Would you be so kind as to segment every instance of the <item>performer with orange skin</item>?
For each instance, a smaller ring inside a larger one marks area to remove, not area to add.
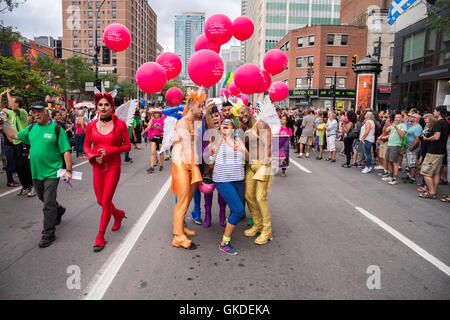
[[[125,215],[123,211],[116,209],[112,201],[117,186],[120,178],[121,170],[121,159],[120,154],[131,150],[131,145],[127,125],[121,120],[114,116],[115,105],[113,96],[108,93],[97,93],[95,96],[95,103],[98,109],[100,118],[89,123],[87,127],[84,147],[84,151],[93,167],[93,182],[98,204],[102,207],[102,212],[99,231],[94,246],[94,252],[98,252],[104,249],[107,242],[104,238],[104,236],[112,215],[114,216],[115,222],[112,231],[118,230]]]
[[[196,232],[186,228],[185,223],[185,216],[198,184],[203,181],[201,175],[198,165],[199,161],[198,156],[194,149],[194,144],[198,134],[198,130],[194,130],[194,121],[202,121],[202,115],[206,97],[205,93],[203,92],[193,92],[188,95],[185,108],[182,119],[178,121],[175,127],[175,140],[173,150],[172,177],[172,183],[171,190],[176,195],[177,201],[174,209],[173,228],[174,238],[171,244],[175,247],[180,247],[191,250],[196,250],[196,245],[187,236],[195,236]]]

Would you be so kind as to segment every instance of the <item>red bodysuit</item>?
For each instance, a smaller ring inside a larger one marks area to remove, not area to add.
[[[87,126],[84,151],[93,167],[93,184],[98,204],[102,207],[102,212],[99,232],[96,242],[94,246],[104,246],[106,243],[104,236],[112,215],[115,217],[115,223],[113,227],[113,231],[117,230],[120,226],[120,224],[125,215],[123,211],[117,210],[112,202],[113,197],[120,178],[121,170],[121,159],[120,154],[131,150],[131,146],[128,129],[125,123],[116,117],[114,117],[114,127],[112,131],[105,135],[100,134],[97,128],[97,120],[90,122]],[[105,149],[107,155],[103,157],[102,164],[98,164],[94,158],[100,156],[99,149]]]

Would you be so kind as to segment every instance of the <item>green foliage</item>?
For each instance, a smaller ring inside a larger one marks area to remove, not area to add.
[[[0,56],[0,77],[3,83],[6,83],[9,88],[16,88],[12,93],[13,96],[18,96],[23,98],[26,105],[30,105],[33,101],[44,101],[47,95],[54,97],[59,95],[65,90],[61,89],[55,89],[51,83],[51,76],[48,74],[44,74],[32,67],[30,67],[26,60],[22,58],[21,59],[7,58]]]
[[[117,99],[122,101],[131,99],[136,98],[137,88],[133,83],[123,81],[117,84],[121,87],[118,89],[118,93],[116,97]]]
[[[443,13],[450,11],[450,0],[437,0],[435,5],[435,9],[430,10],[427,12],[428,20],[428,26],[433,29],[435,29],[440,33],[445,33],[450,36],[450,16]]]
[[[86,82],[95,82],[95,72],[91,69],[91,65],[86,57],[80,56],[78,57],[70,57],[65,61],[66,65],[66,74],[65,76],[68,80],[67,89],[71,91],[79,90],[78,101],[82,94],[86,94],[85,87]]]
[[[26,0],[0,0],[0,13],[3,13],[7,11],[12,11],[20,5],[26,2]]]

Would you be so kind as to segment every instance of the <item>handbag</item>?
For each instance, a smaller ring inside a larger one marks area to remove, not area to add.
[[[358,139],[359,137],[360,131],[355,127],[351,129],[348,135],[349,138],[352,139]]]

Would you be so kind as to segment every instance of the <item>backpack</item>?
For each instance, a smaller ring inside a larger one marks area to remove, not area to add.
[[[56,141],[56,147],[58,148],[60,132],[61,130],[61,126],[55,123],[55,127]],[[63,166],[63,169],[66,169],[66,166],[64,158],[64,154],[61,154]],[[29,127],[28,132],[29,134],[30,132],[36,123],[34,123]]]

